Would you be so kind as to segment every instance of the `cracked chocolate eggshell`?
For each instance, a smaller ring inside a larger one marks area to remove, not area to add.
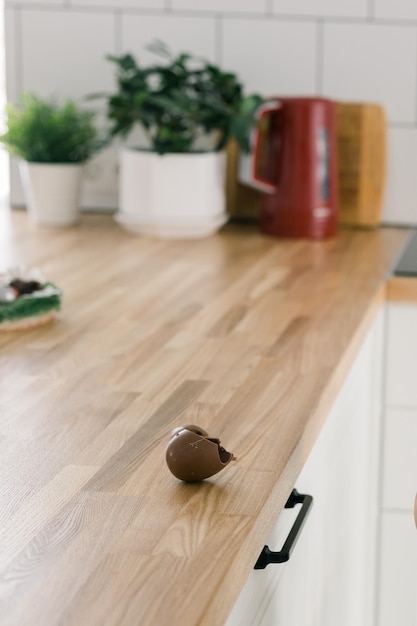
[[[175,428],[171,433],[171,437],[166,450],[166,460],[168,467],[174,476],[186,482],[197,482],[214,475],[226,467],[235,458],[233,454],[227,451],[220,445],[220,441],[214,438],[210,438],[204,430],[197,426],[191,425]]]

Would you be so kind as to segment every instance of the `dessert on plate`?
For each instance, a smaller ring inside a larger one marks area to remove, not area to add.
[[[45,280],[37,271],[26,272],[17,270],[10,270],[0,275],[0,331],[22,330],[45,324],[53,320],[56,312],[60,309],[62,292],[54,283]]]

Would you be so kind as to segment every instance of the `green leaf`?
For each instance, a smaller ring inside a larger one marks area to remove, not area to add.
[[[125,137],[139,124],[147,129],[154,150],[160,153],[186,151],[191,149],[195,137],[203,131],[209,133],[216,132],[220,138],[216,149],[222,149],[230,137],[234,136],[242,147],[247,148],[250,129],[254,122],[254,112],[261,101],[258,95],[245,96],[243,87],[235,73],[227,71],[212,63],[184,52],[174,55],[164,43],[156,40],[147,49],[161,57],[161,62],[142,67],[131,54],[106,57],[116,65],[117,91],[107,95],[107,116],[112,123],[111,134]]]
[[[117,64],[121,70],[125,71],[132,70],[136,70],[138,67],[135,58],[131,54],[127,54],[119,57],[111,55],[107,55],[107,59]]]
[[[171,59],[172,55],[167,45],[162,41],[158,39],[155,39],[152,43],[147,45],[146,48],[149,51],[160,56],[167,57],[165,58]]]
[[[105,145],[108,140],[104,137],[100,138],[94,124],[94,112],[80,109],[73,101],[69,100],[60,105],[53,100],[44,100],[32,93],[23,93],[20,98],[17,106],[9,104],[6,109],[6,117],[7,129],[0,139],[9,152],[30,162],[51,163],[73,163],[84,162]]]

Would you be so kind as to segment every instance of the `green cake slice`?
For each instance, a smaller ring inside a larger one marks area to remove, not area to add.
[[[60,310],[61,304],[62,291],[57,286],[50,282],[47,282],[39,289],[29,294],[24,294],[9,302],[0,302],[0,330],[15,330],[28,328],[46,323],[52,320],[56,311]]]

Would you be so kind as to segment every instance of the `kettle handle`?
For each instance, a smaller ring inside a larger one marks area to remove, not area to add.
[[[282,107],[282,103],[278,100],[273,100],[265,102],[259,106],[255,113],[255,124],[251,132],[250,141],[250,149],[249,153],[240,155],[239,166],[239,181],[244,184],[264,192],[272,194],[276,192],[277,188],[276,184],[258,174],[258,168],[260,157],[261,136],[260,125],[263,119],[273,112],[279,111]]]

